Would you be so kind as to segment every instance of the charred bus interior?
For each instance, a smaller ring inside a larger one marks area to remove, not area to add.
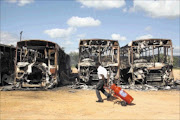
[[[138,83],[145,84],[143,83],[158,85],[166,85],[172,83],[173,79],[172,69],[173,67],[173,51],[172,44],[171,40],[165,39],[146,39],[144,40],[139,40],[130,42],[129,44],[125,46],[120,48],[121,54],[121,75],[124,80],[130,84],[135,84],[135,82]]]
[[[111,81],[114,80],[115,76],[118,80],[119,76],[119,61],[120,63],[119,56],[119,46],[118,41],[109,40],[99,39],[89,39],[85,40],[80,40],[79,47],[79,60],[78,67],[79,77],[82,81],[86,83],[90,83],[93,80],[98,80],[97,71],[96,65],[95,67],[96,62],[100,62],[102,66],[103,66],[108,70],[110,79]]]
[[[60,83],[61,77],[62,72],[63,72],[68,75],[70,74],[70,57],[64,53],[64,51],[56,44],[52,42],[41,40],[28,40],[26,41],[21,41],[17,43],[16,62],[16,68],[15,66],[16,73],[16,77],[14,83],[16,87],[34,87],[51,88],[58,85]]]
[[[1,44],[0,45],[0,85],[5,86],[3,85],[13,84],[14,76],[14,62],[15,52],[15,48],[16,47],[7,45]]]

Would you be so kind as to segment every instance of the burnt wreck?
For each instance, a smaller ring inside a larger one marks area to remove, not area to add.
[[[55,43],[49,41],[41,40],[26,40],[24,41],[17,42],[16,50],[15,63],[15,73],[16,73],[14,81],[14,85],[18,88],[29,87],[50,88],[54,87],[61,83],[63,78],[62,79],[62,75],[66,74],[68,77],[71,71],[70,64],[70,59],[69,55],[65,54],[65,52]]]
[[[9,84],[13,84],[14,76],[14,62],[15,52],[16,48],[13,46],[6,45],[2,44],[0,44],[0,85],[4,86],[5,85]]]
[[[90,83],[93,81],[98,80],[97,71],[96,65],[95,67],[96,62],[100,62],[102,66],[106,68],[108,71],[109,78],[109,82],[113,82],[114,79],[118,80],[119,78],[120,69],[119,68],[120,64],[119,45],[118,41],[113,40],[99,39],[87,39],[83,40],[80,40],[79,47],[79,55],[78,72],[80,80],[86,83]]]
[[[172,83],[173,81],[173,75],[172,71],[173,65],[173,49],[171,40],[167,39],[146,39],[142,40],[139,40],[133,41],[128,44],[127,45],[120,48],[121,66],[121,76],[124,80],[130,84],[140,83],[143,84],[162,85],[167,85]]]

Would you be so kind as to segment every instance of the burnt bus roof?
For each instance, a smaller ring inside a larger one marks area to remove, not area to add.
[[[135,40],[131,42],[130,43],[132,44],[128,44],[122,47],[121,48],[121,49],[126,47],[137,46],[138,46],[138,43],[145,42],[149,44],[147,45],[163,45],[161,46],[165,45],[172,46],[172,41],[169,39],[162,39],[156,38],[152,38],[150,39],[145,39]],[[159,43],[161,42],[164,44]]]
[[[37,40],[25,40],[17,42],[17,47],[21,47],[24,46],[28,47],[32,46],[36,46],[37,50],[39,48],[37,47],[42,48],[49,47],[50,48],[54,48],[61,49],[59,45],[53,42],[45,40],[41,40],[35,39]]]
[[[13,49],[16,48],[12,45],[10,45],[2,44],[0,43],[0,47],[13,48]]]
[[[118,40],[114,40],[106,39],[100,39],[96,38],[98,39],[94,38],[96,39],[81,39],[79,43],[79,45],[83,45],[82,42],[85,41],[100,41],[98,42],[105,41],[112,41],[113,42],[115,46],[119,46]]]

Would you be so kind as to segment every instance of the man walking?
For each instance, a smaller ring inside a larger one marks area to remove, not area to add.
[[[97,72],[99,80],[96,86],[96,93],[98,100],[95,102],[103,102],[102,98],[99,91],[101,91],[106,97],[107,95],[107,99],[110,98],[111,95],[106,92],[103,87],[105,82],[106,80],[107,82],[107,71],[104,67],[103,68],[99,62],[96,63],[97,71],[99,72]]]

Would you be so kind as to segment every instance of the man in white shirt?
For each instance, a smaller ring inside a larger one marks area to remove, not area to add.
[[[96,62],[97,71],[99,72],[97,72],[99,80],[96,86],[96,93],[98,100],[95,102],[103,102],[102,98],[99,91],[100,91],[106,96],[107,96],[108,99],[111,95],[106,92],[103,87],[105,82],[106,80],[107,82],[107,71],[104,67],[103,68],[99,62],[97,64]]]

